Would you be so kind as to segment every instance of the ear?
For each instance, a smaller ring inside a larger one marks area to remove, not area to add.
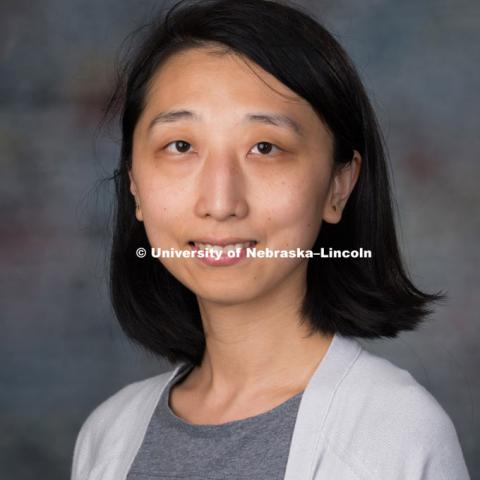
[[[137,187],[133,177],[132,171],[130,170],[128,171],[130,182],[130,190],[131,192],[134,197],[136,206],[135,215],[138,221],[143,221],[143,216],[140,203],[138,196]]]
[[[330,185],[329,191],[326,198],[323,214],[323,220],[328,223],[335,224],[341,220],[342,216],[342,212],[355,185],[359,175],[362,159],[360,155],[355,149],[352,160],[345,165],[334,168]]]

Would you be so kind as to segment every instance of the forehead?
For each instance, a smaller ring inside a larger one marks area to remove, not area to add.
[[[184,102],[188,100],[236,103],[240,104],[253,103],[258,106],[281,106],[285,108],[297,109],[300,113],[304,111],[313,111],[309,103],[286,86],[275,77],[244,56],[213,47],[199,47],[178,52],[167,59],[149,81],[146,97],[146,105],[163,102],[172,103]]]

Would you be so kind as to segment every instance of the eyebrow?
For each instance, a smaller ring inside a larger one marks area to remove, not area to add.
[[[292,131],[298,136],[304,136],[305,134],[303,127],[295,120],[286,115],[278,113],[257,112],[246,114],[243,120],[243,123],[261,123],[286,128]],[[149,133],[154,126],[158,124],[165,124],[174,123],[184,119],[197,121],[201,121],[201,116],[194,112],[189,110],[172,110],[158,113],[149,124],[147,131]]]

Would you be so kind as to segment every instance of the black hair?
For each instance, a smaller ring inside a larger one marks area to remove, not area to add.
[[[373,251],[373,259],[308,259],[307,288],[300,310],[302,322],[307,321],[311,332],[336,333],[364,338],[395,337],[401,330],[413,330],[430,311],[429,303],[444,297],[440,294],[427,294],[416,288],[405,271],[397,243],[384,142],[372,107],[356,70],[345,51],[328,31],[306,12],[285,2],[261,0],[222,0],[186,1],[177,2],[166,14],[159,15],[150,23],[138,46],[122,65],[120,75],[107,105],[106,113],[121,114],[121,151],[119,165],[112,178],[116,188],[115,222],[111,252],[110,275],[111,300],[120,325],[128,336],[149,351],[174,363],[181,361],[200,364],[205,348],[205,339],[196,296],[167,270],[159,260],[149,256],[139,259],[135,253],[138,247],[150,248],[143,222],[136,221],[134,199],[130,193],[128,173],[131,167],[133,131],[144,108],[149,81],[169,56],[186,49],[214,44],[247,58],[274,76],[293,91],[308,101],[333,134],[334,162],[340,166],[351,161],[354,149],[362,155],[362,162],[358,180],[338,224],[323,223],[312,250],[317,251],[322,247],[353,250],[361,248]]]

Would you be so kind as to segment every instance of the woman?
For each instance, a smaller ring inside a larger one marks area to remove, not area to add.
[[[375,115],[356,72],[345,52],[321,25],[294,7],[261,0],[219,0],[177,4],[160,22],[156,21],[125,69],[108,109],[121,108],[122,142],[120,165],[114,177],[117,188],[117,211],[111,261],[111,293],[116,315],[128,336],[152,352],[178,365],[172,371],[126,386],[94,410],[79,432],[74,454],[72,479],[228,479],[460,479],[469,479],[453,423],[432,396],[405,371],[363,350],[355,338],[394,337],[401,331],[414,329],[428,312],[429,303],[440,297],[418,291],[403,269],[395,235],[385,157]],[[342,251],[342,258],[304,257],[299,252],[319,252]],[[250,257],[251,251],[297,252],[296,256]],[[360,249],[371,252],[371,258],[353,258]],[[161,257],[160,250],[182,255]]]

